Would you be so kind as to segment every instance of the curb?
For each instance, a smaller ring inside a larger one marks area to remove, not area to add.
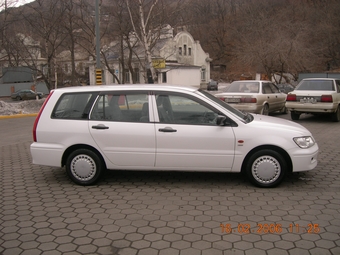
[[[4,115],[0,116],[0,119],[8,119],[15,118],[30,117],[34,117],[38,115],[38,113],[33,113],[29,114],[22,114],[8,115]]]

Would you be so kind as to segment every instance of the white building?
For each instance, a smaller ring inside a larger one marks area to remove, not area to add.
[[[178,85],[187,85],[205,88],[210,78],[210,62],[213,60],[209,58],[209,54],[205,52],[200,45],[199,41],[195,41],[191,34],[186,31],[182,31],[173,36],[172,29],[168,26],[166,35],[163,35],[152,49],[152,56],[154,61],[154,65],[158,74],[158,84],[164,83]],[[119,60],[120,56],[118,43],[113,43],[106,51],[106,55],[111,71],[109,71],[107,67],[102,64],[103,75],[102,84],[113,84],[118,82],[111,73],[112,72],[121,80],[125,77],[125,83],[132,83],[132,76],[128,69],[122,66]],[[141,65],[145,60],[145,56],[143,48],[139,46],[134,48],[135,56],[132,61],[133,67],[136,72],[136,83],[148,83],[147,75],[145,72],[145,67]],[[89,67],[90,84],[96,84],[96,68],[94,60],[90,60]],[[162,65],[157,66],[158,62]],[[126,55],[127,58],[127,53],[123,53]]]

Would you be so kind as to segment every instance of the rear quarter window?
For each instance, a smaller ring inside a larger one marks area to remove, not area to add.
[[[87,119],[91,107],[94,101],[98,94],[92,92],[90,93],[66,93],[61,96],[58,101],[52,112],[51,118],[58,119]]]

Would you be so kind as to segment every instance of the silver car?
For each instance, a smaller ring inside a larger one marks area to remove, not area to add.
[[[215,96],[228,103],[232,105],[233,107],[243,111],[265,115],[268,115],[269,113],[279,111],[286,114],[285,101],[286,103],[286,94],[281,92],[278,87],[269,81],[253,80],[243,80],[241,81],[235,81],[230,84],[223,93],[219,93],[215,95]]]
[[[340,122],[340,79],[328,78],[309,78],[307,79],[303,79],[298,85],[295,90],[289,93],[287,97],[286,107],[291,112],[291,116],[292,120],[298,120],[301,114],[305,113],[310,114],[328,114],[334,122]]]

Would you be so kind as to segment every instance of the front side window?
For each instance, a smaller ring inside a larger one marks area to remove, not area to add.
[[[160,122],[163,123],[186,124],[195,125],[216,125],[216,118],[218,114],[215,110],[210,108],[202,102],[192,97],[184,95],[174,95],[170,94],[168,95],[162,94],[156,95],[157,108]]]
[[[280,91],[278,87],[272,83],[270,83],[271,91],[272,89],[273,93],[280,93]]]
[[[272,94],[273,92],[272,91],[269,83],[263,83],[262,90],[263,90],[263,94]]]
[[[140,93],[116,93],[112,94],[108,93],[104,93],[99,96],[94,106],[91,114],[90,119],[95,120],[113,121],[128,122],[149,122],[149,116],[148,97],[147,93],[144,92]]]

